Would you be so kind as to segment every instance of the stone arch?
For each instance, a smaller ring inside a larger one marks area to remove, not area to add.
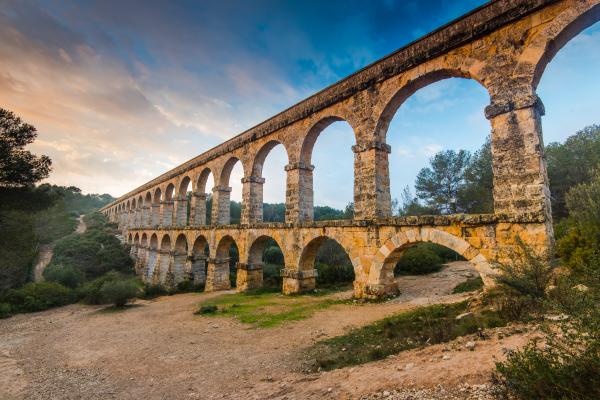
[[[134,239],[134,244],[139,245],[140,243],[140,238],[139,233],[136,232]]]
[[[429,85],[445,79],[456,78],[471,79],[478,83],[489,93],[489,91],[482,81],[470,74],[468,71],[460,69],[439,69],[427,73],[407,82],[397,89],[393,95],[386,102],[375,126],[374,139],[385,143],[388,129],[393,118],[402,104],[418,91]]]
[[[181,227],[188,225],[189,220],[188,209],[188,186],[191,186],[192,181],[190,177],[186,175],[181,180],[177,189],[177,195],[175,207],[175,219],[176,225]]]
[[[300,162],[306,166],[310,166],[315,143],[322,132],[332,124],[335,122],[342,121],[346,122],[353,130],[355,138],[355,144],[357,141],[357,134],[355,129],[348,120],[339,116],[329,116],[322,118],[314,124],[312,126],[304,137],[302,143],[300,153]]]
[[[205,193],[206,191],[206,186],[208,179],[211,174],[213,175],[213,181],[214,179],[214,175],[209,167],[205,167],[199,175],[196,181],[196,185],[195,189],[197,193]]]
[[[191,183],[191,179],[188,175],[184,176],[179,185],[178,194],[180,198],[182,197],[186,197],[187,193],[187,189],[190,183]]]
[[[222,168],[219,175],[219,186],[223,188],[229,187],[230,177],[232,171],[235,166],[239,161],[244,169],[244,165],[239,158],[235,156],[231,156],[225,163]],[[245,170],[244,175],[245,177]]]
[[[582,1],[568,8],[556,17],[550,24],[537,34],[535,38],[523,53],[520,60],[520,66],[516,69],[519,71],[526,71],[530,70],[531,60],[536,60],[533,64],[533,71],[531,74],[531,89],[535,91],[547,66],[561,49],[572,39],[584,30],[596,23],[600,21],[600,4],[595,4],[590,6],[591,1]]]
[[[160,283],[167,286],[171,286],[172,282],[172,274],[171,270],[172,264],[172,241],[169,234],[164,234],[161,239],[160,245],[159,268],[159,275],[158,279]]]
[[[239,253],[239,247],[234,239],[231,235],[224,235],[218,242],[215,252],[215,257],[210,260],[207,273],[206,291],[226,290],[231,288],[230,271],[231,267],[230,250],[232,245],[236,246]]]
[[[156,233],[151,235],[148,251],[147,260],[147,264],[145,277],[145,281],[149,283],[156,283],[155,272],[159,257],[158,258],[159,246],[158,237]]]
[[[283,146],[284,150],[285,150],[288,162],[289,164],[289,154],[285,144],[278,140],[274,139],[262,145],[254,157],[252,164],[252,168],[251,172],[252,176],[258,177],[262,177],[263,167],[265,161],[267,157],[273,148],[279,145]]]
[[[431,242],[448,248],[456,252],[475,265],[485,285],[489,287],[494,285],[493,278],[495,274],[493,267],[479,251],[463,239],[441,230],[430,228],[415,228],[401,231],[390,238],[380,247],[375,256],[369,272],[367,294],[379,296],[398,293],[394,280],[394,269],[404,250],[420,242]]]
[[[157,187],[154,191],[153,200],[152,204],[155,205],[160,205],[160,203],[162,199],[162,191],[160,187]]]
[[[133,243],[132,234],[133,233],[129,233],[128,238],[128,244],[132,244]]]
[[[171,181],[166,187],[164,192],[162,204],[162,218],[161,225],[165,227],[169,227],[173,225],[174,198],[175,190],[175,186]]]
[[[169,183],[166,188],[165,191],[164,201],[172,201],[174,197],[175,190],[175,186],[173,183]]]
[[[188,241],[186,236],[183,233],[178,235],[174,245],[173,263],[173,267],[174,283],[177,284],[183,281],[190,276],[185,272],[188,255]]]
[[[207,259],[209,256],[209,247],[207,239],[203,235],[199,235],[194,241],[191,251],[191,278],[194,284],[205,284],[206,280],[207,272]]]
[[[275,242],[280,249],[282,249],[280,244],[274,237],[267,235],[261,235],[256,238],[252,243],[249,248],[248,253],[246,259],[248,264],[262,264],[262,259],[264,251],[266,248],[266,246],[271,240]],[[284,256],[285,259],[285,253]]]

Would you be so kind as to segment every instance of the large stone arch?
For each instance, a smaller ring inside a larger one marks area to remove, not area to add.
[[[184,280],[189,277],[186,273],[186,264],[188,257],[188,241],[186,235],[181,232],[177,237],[174,244],[173,255],[173,274],[174,284],[176,285]]]
[[[232,244],[235,244],[240,253],[240,248],[233,237],[227,233],[219,239],[214,250],[215,257],[210,259],[207,272],[207,277],[205,290],[207,291],[226,290],[231,288],[230,273],[230,249]]]
[[[238,292],[259,288],[263,286],[263,254],[266,247],[270,241],[274,241],[281,250],[281,246],[271,235],[258,235],[248,247],[246,256],[243,259],[247,261],[238,263],[237,276],[237,281],[236,288]]]
[[[154,284],[157,283],[157,276],[156,271],[158,270],[157,266],[159,257],[159,244],[158,237],[156,233],[151,235],[148,251],[148,257],[145,278],[146,282]]]
[[[194,240],[191,251],[191,277],[194,284],[205,284],[207,273],[207,260],[210,255],[208,241],[204,235],[198,235]]]
[[[584,30],[594,24],[600,21],[600,2],[597,0],[582,0],[572,2],[558,15],[549,23],[538,32],[535,35],[529,42],[519,59],[519,63],[516,69],[519,76],[524,76],[533,95],[547,66],[557,53],[572,39]]]
[[[385,143],[390,122],[403,104],[412,96],[421,89],[427,86],[446,79],[456,78],[469,79],[478,83],[490,94],[489,90],[480,77],[476,76],[465,66],[456,68],[444,67],[423,73],[411,71],[400,79],[395,81],[401,81],[397,86],[390,82],[387,89],[388,95],[381,96],[380,105],[383,109],[378,116],[373,139],[378,142]]]
[[[159,270],[158,281],[162,284],[167,286],[171,286],[173,281],[172,272],[172,242],[171,238],[169,234],[164,234],[161,239],[160,243]]]
[[[234,167],[238,162],[242,165],[242,169],[245,167],[241,159],[234,155],[231,155],[223,165],[219,172],[218,178],[215,182],[215,186],[213,189],[213,200],[211,214],[211,224],[216,225],[228,225],[230,222],[230,202],[231,188],[229,185],[231,173]],[[243,171],[243,176],[246,176],[246,171]],[[243,203],[241,207],[245,207]]]
[[[479,251],[463,239],[441,230],[430,228],[413,228],[400,231],[386,241],[378,250],[370,267],[366,291],[367,296],[380,297],[387,294],[396,294],[398,289],[394,281],[394,269],[404,250],[420,242],[431,242],[448,248],[456,252],[475,265],[486,287],[494,286],[494,268]]]
[[[302,144],[300,150],[299,162],[306,166],[311,166],[312,154],[314,150],[314,146],[318,138],[322,132],[335,122],[339,122],[342,121],[348,124],[351,128],[354,134],[355,143],[359,143],[357,131],[348,118],[345,118],[339,115],[329,115],[321,118],[312,125],[302,139]]]

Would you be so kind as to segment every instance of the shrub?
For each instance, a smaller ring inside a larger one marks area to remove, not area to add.
[[[0,319],[7,318],[11,316],[12,316],[12,308],[10,304],[6,303],[0,303]]]
[[[263,254],[263,261],[269,264],[284,265],[284,258],[283,254],[281,250],[277,245],[273,245],[266,248]]]
[[[200,292],[204,290],[204,284],[196,284],[191,280],[187,279],[178,283],[176,291],[180,293],[191,292]]]
[[[206,314],[213,314],[217,312],[218,311],[218,307],[215,305],[202,305],[195,314],[201,315]]]
[[[352,265],[343,264],[331,265],[323,263],[316,262],[314,267],[318,270],[317,283],[323,285],[339,283],[346,283],[353,282],[354,278],[354,271]]]
[[[407,249],[398,263],[394,271],[396,275],[421,275],[439,271],[442,267],[443,260],[432,250],[422,244],[417,245],[417,246]]]
[[[269,263],[265,263],[263,266],[263,286],[268,287],[281,287],[282,283],[282,278],[280,275],[280,271],[283,266]]]
[[[100,293],[102,299],[104,303],[111,303],[116,307],[122,307],[131,301],[141,294],[141,289],[140,284],[136,279],[130,278],[125,280],[113,281],[108,281],[103,284]]]
[[[83,273],[78,269],[70,265],[51,264],[44,270],[43,275],[46,280],[52,282],[56,282],[61,284],[72,289],[76,288],[83,282],[85,278]]]
[[[152,284],[145,284],[144,289],[143,298],[149,299],[165,295],[170,295],[169,291],[159,284],[154,285]]]
[[[55,282],[40,282],[38,283],[29,283],[18,289],[13,289],[8,291],[2,300],[2,302],[10,303],[13,311],[18,312],[32,312],[45,310],[54,307],[70,304],[77,300],[76,292],[62,285]]]
[[[111,271],[98,278],[83,285],[79,290],[79,294],[83,301],[89,304],[103,304],[104,302],[102,297],[101,290],[104,284],[108,282],[113,282],[121,280],[126,279],[124,276],[115,271]]]
[[[454,294],[474,291],[479,289],[483,287],[483,279],[479,276],[475,278],[470,278],[465,281],[460,283],[456,285],[452,292]]]
[[[531,248],[524,244],[521,239],[517,237],[517,251],[511,256],[512,262],[508,264],[504,264],[500,265],[501,274],[496,278],[500,284],[519,295],[529,297],[535,300],[543,299],[546,295],[546,290],[552,278],[554,270],[554,266],[547,255],[540,256],[536,255]]]

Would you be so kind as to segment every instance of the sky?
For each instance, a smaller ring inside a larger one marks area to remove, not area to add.
[[[481,0],[391,1],[314,1],[240,0],[202,1],[60,1],[0,0],[0,107],[9,109],[37,127],[40,136],[28,149],[52,157],[53,169],[49,183],[79,186],[85,193],[108,193],[117,197],[232,137],[481,4]],[[486,90],[473,81],[455,78],[433,84],[417,92],[400,108],[391,123],[387,139],[392,148],[390,170],[392,198],[399,198],[404,186],[413,186],[417,172],[428,164],[428,159],[439,150],[464,148],[473,151],[480,147],[491,129],[482,112],[489,100]],[[597,95],[600,91],[600,24],[596,24],[568,43],[548,66],[537,91],[547,108],[543,123],[545,142],[560,141],[589,124],[600,123]],[[315,204],[342,208],[352,200],[354,135],[346,122],[336,122],[320,134],[313,152]],[[268,155],[264,168],[264,201],[284,202],[286,153],[280,145]],[[242,168],[238,162],[231,176],[232,198],[240,201]]]

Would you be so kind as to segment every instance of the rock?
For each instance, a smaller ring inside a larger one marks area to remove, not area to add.
[[[476,346],[475,342],[471,341],[470,341],[465,344],[465,348],[472,351],[474,350]]]
[[[580,284],[573,286],[573,289],[578,291],[581,292],[587,292],[589,289],[586,285]]]
[[[565,320],[569,318],[569,316],[565,314],[559,314],[557,315],[544,315],[544,319],[551,321],[560,321]]]
[[[449,360],[451,357],[449,355],[445,355],[441,357],[443,358],[441,359],[445,360]]]
[[[404,368],[404,370],[409,370],[413,368],[414,367],[414,363],[407,363]]]
[[[473,313],[471,312],[465,312],[467,313],[463,313],[457,316],[456,316],[455,320],[458,321],[459,321],[466,318],[473,317]]]
[[[390,396],[390,392],[386,390],[386,391],[383,392],[383,396],[386,397]]]

